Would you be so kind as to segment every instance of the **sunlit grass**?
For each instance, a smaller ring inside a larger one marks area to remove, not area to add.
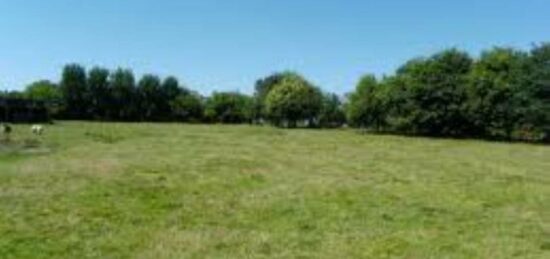
[[[267,127],[169,124],[75,123],[62,122],[47,127],[44,137],[33,136],[26,125],[16,126],[11,138],[15,141],[34,139],[36,146],[0,152],[0,258],[247,258],[275,257],[280,258],[380,258],[393,257],[416,258],[548,258],[550,254],[550,146],[368,135],[358,134],[352,130],[284,130]],[[43,152],[27,152],[34,148]]]

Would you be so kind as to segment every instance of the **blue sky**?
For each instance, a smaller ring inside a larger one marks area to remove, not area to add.
[[[230,0],[187,0],[47,0],[0,0],[0,89],[21,89],[27,84],[38,79],[58,80],[61,68],[65,63],[76,62],[89,66],[97,65],[113,68],[120,66],[132,68],[138,76],[148,71],[163,76],[174,75],[191,88],[207,94],[214,90],[235,90],[247,93],[252,92],[254,80],[279,70],[297,70],[324,89],[341,94],[352,90],[359,77],[365,73],[388,74],[408,59],[421,55],[427,55],[446,47],[457,47],[478,55],[480,50],[499,45],[528,48],[534,43],[550,40],[550,0],[468,0],[454,1],[432,0],[417,1],[403,0]]]

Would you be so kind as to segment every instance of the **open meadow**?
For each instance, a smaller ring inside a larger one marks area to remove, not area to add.
[[[16,125],[9,141],[0,142],[0,258],[371,258],[550,258],[550,146],[502,143],[470,140],[452,140],[361,134],[354,130],[291,130],[254,126],[58,122],[47,126],[43,136],[32,136],[28,125]]]

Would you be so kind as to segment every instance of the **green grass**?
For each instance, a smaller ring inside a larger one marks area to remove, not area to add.
[[[61,123],[48,126],[43,137],[30,136],[29,126],[17,126],[9,144],[3,143],[0,152],[0,258],[395,258],[550,258],[550,146],[369,135],[361,135],[351,130],[284,130],[267,127],[168,124]]]

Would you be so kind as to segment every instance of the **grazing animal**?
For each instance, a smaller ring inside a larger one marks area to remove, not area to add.
[[[44,131],[44,127],[41,125],[32,125],[31,128],[32,133],[36,135],[42,135]]]
[[[1,124],[0,127],[0,132],[6,135],[9,135],[11,133],[12,129],[10,125],[6,124]]]

